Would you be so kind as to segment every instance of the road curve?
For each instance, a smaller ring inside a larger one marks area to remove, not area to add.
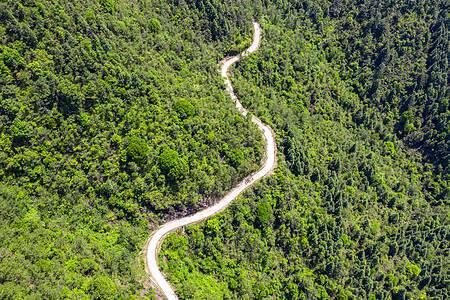
[[[273,130],[253,115],[252,120],[258,127],[261,130],[266,143],[265,148],[265,157],[263,165],[257,172],[242,181],[222,199],[216,204],[193,215],[174,220],[167,223],[162,226],[151,236],[146,248],[147,263],[146,270],[149,274],[153,282],[161,289],[163,294],[170,300],[176,300],[178,298],[174,291],[159,269],[157,261],[157,256],[161,243],[165,236],[183,226],[201,221],[222,211],[247,188],[260,179],[272,173],[276,165],[276,153],[275,136]],[[227,75],[228,68],[235,62],[239,60],[240,56],[235,56],[225,61],[221,67],[221,73],[224,78],[228,93],[235,102],[236,106],[243,115],[247,115],[247,111],[242,106],[235,95]],[[252,44],[241,56],[246,56],[258,49],[261,37],[261,29],[258,23],[254,21],[254,36]]]

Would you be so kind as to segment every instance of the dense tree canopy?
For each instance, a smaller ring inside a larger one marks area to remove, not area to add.
[[[261,134],[249,120],[241,117],[224,93],[224,86],[217,70],[217,63],[238,37],[247,41],[251,35],[251,13],[237,6],[228,7],[221,3],[207,1],[205,12],[192,11],[186,3],[167,1],[33,1],[3,1],[0,5],[0,272],[0,293],[2,298],[57,298],[125,299],[144,294],[153,298],[152,290],[143,288],[147,280],[137,258],[149,233],[161,222],[193,212],[221,197],[241,179],[258,168],[263,151]],[[241,151],[239,164],[229,160],[221,148],[224,144]],[[208,29],[214,21],[216,25],[213,33]],[[234,24],[232,19],[240,19],[239,24]],[[205,20],[202,14],[212,14]],[[219,29],[225,23],[226,30]]]
[[[206,222],[170,236],[164,243],[160,262],[182,298],[207,299],[208,295],[199,293],[199,283],[190,280],[192,274],[202,274],[212,284],[227,284],[217,292],[224,299],[447,299],[449,277],[449,206],[447,126],[443,126],[448,110],[448,64],[448,5],[444,2],[420,1],[350,1],[344,2],[305,1],[268,6],[262,21],[263,39],[260,50],[236,63],[232,79],[235,92],[247,108],[273,127],[277,133],[280,164],[274,174],[248,191],[226,211]],[[220,224],[216,231],[211,231],[208,223]]]
[[[255,185],[222,214],[168,238],[161,251],[161,263],[181,297],[195,299],[448,299],[449,272],[449,152],[449,1],[297,1],[139,0],[64,1],[6,0],[0,3],[0,288],[2,298],[130,299],[137,296],[154,297],[138,258],[148,234],[162,222],[190,213],[215,201],[259,166],[264,150],[260,132],[247,117],[241,116],[227,96],[217,64],[224,57],[240,53],[251,43],[253,20],[259,19],[263,27],[263,39],[260,50],[240,61],[232,71],[233,88],[245,106],[276,130],[279,166],[274,175]]]

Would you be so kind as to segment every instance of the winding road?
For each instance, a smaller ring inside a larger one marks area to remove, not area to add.
[[[277,163],[276,158],[276,152],[275,135],[272,129],[263,123],[253,115],[252,120],[262,132],[265,142],[265,158],[263,161],[263,165],[259,170],[242,181],[222,199],[216,204],[193,215],[170,221],[162,226],[151,236],[146,248],[146,270],[149,274],[153,282],[161,289],[163,294],[170,300],[176,300],[178,298],[174,291],[159,269],[157,261],[157,255],[161,244],[165,236],[183,226],[201,221],[222,211],[245,190],[258,180],[271,174]],[[232,85],[227,75],[228,68],[242,56],[247,56],[258,49],[261,38],[261,29],[258,23],[254,21],[254,36],[252,45],[240,56],[236,56],[228,59],[221,66],[221,73],[224,78],[228,93],[235,102],[236,106],[243,115],[247,115],[247,110],[243,108],[233,91]]]

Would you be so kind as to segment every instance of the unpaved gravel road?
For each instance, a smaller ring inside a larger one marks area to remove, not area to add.
[[[159,269],[157,262],[157,255],[162,241],[167,234],[183,226],[201,221],[222,211],[247,188],[260,179],[271,174],[276,165],[276,153],[275,136],[273,130],[253,115],[252,120],[262,132],[266,144],[264,164],[259,170],[242,181],[222,199],[216,204],[193,215],[171,221],[161,226],[151,237],[146,249],[147,261],[147,270],[153,282],[161,289],[163,294],[170,300],[178,299],[174,291]],[[240,56],[235,56],[225,61],[221,67],[221,73],[227,86],[227,91],[235,102],[236,106],[243,115],[247,115],[247,111],[242,106],[235,95],[227,75],[228,68],[235,62],[239,60]],[[258,23],[254,21],[254,36],[252,44],[241,56],[247,56],[258,49],[261,37],[261,29]]]

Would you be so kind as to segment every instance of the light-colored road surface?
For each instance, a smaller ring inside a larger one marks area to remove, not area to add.
[[[272,129],[252,115],[252,120],[259,128],[262,132],[266,143],[266,150],[264,164],[258,171],[241,182],[221,200],[216,204],[193,215],[168,222],[162,226],[152,235],[147,247],[147,269],[152,279],[159,287],[165,296],[170,300],[178,298],[170,285],[158,268],[157,259],[157,255],[161,242],[167,234],[183,226],[201,221],[222,211],[247,188],[260,179],[272,173],[276,165],[276,152],[275,137]],[[237,56],[229,59],[222,66],[221,73],[227,86],[227,91],[235,102],[237,107],[244,116],[248,111],[244,109],[233,92],[231,84],[227,76],[228,68],[241,57]],[[241,56],[248,55],[258,49],[259,44],[261,37],[261,30],[259,24],[254,21],[254,37],[252,45]]]

